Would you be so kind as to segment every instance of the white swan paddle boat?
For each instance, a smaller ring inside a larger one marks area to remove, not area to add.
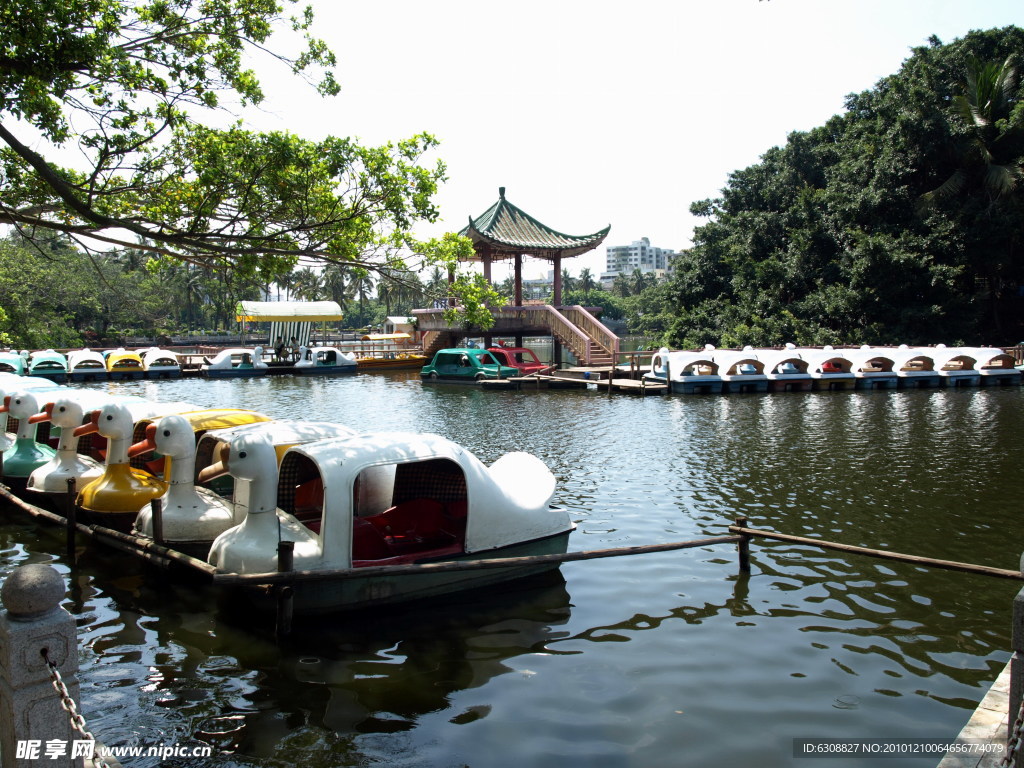
[[[103,392],[88,390],[66,390],[50,394],[58,396],[43,405],[41,410],[28,418],[29,423],[38,424],[48,422],[59,429],[59,437],[55,456],[46,463],[33,470],[27,481],[26,490],[35,495],[42,505],[64,512],[67,503],[68,481],[74,479],[78,488],[100,477],[104,470],[103,464],[89,456],[78,452],[80,438],[73,431],[84,422],[85,414],[108,402],[145,402],[139,398],[128,396],[116,397]]]
[[[107,440],[104,472],[100,477],[79,489],[76,504],[92,522],[124,532],[130,531],[139,510],[153,499],[163,495],[167,488],[167,483],[142,470],[130,467],[128,454],[134,423],[138,418],[197,410],[195,406],[185,403],[150,403],[143,401],[143,405],[127,404],[118,402],[108,403],[91,413],[88,422],[74,429],[75,437],[98,434]]]
[[[171,462],[165,479],[168,483],[167,491],[161,499],[162,534],[160,543],[198,557],[205,558],[211,542],[221,533],[235,524],[233,505],[222,496],[206,488],[197,487],[194,482],[196,439],[195,429],[186,417],[180,414],[170,414],[147,426],[144,440],[134,444],[128,450],[129,458],[155,450]],[[155,538],[152,505],[146,504],[139,510],[134,522],[134,533],[149,538]]]
[[[105,381],[109,379],[106,366],[106,360],[102,354],[89,348],[85,348],[78,350],[73,350],[68,353],[68,372],[67,377],[69,381],[79,382],[86,381]]]
[[[61,383],[67,380],[68,368],[68,362],[66,356],[51,349],[30,352],[27,365],[27,373],[31,375],[46,378],[57,383]]]
[[[344,352],[335,347],[307,347],[303,345],[299,347],[299,355],[292,367],[294,373],[305,375],[315,374],[324,375],[355,373],[357,369],[357,363],[355,355],[351,352]]]
[[[176,352],[155,346],[140,351],[145,379],[166,379],[181,378],[183,374],[180,361]]]
[[[28,478],[36,468],[45,464],[55,456],[55,449],[48,445],[36,441],[38,424],[31,422],[30,417],[41,411],[37,395],[50,390],[41,389],[21,390],[4,396],[0,411],[17,420],[17,431],[14,443],[3,451],[3,482],[16,491],[24,490]]]
[[[559,567],[555,564],[449,572],[388,573],[388,567],[442,560],[478,559],[565,552],[573,524],[565,510],[549,507],[557,481],[538,458],[522,452],[506,454],[488,467],[463,448],[439,435],[384,432],[319,441],[290,448],[282,458],[279,481],[276,453],[268,434],[246,434],[222,448],[219,462],[200,472],[203,483],[225,471],[250,483],[249,509],[242,523],[222,533],[213,543],[208,560],[221,574],[265,575],[278,570],[278,541],[293,541],[294,570],[312,572],[295,584],[295,612],[317,613],[403,601],[483,586]],[[254,589],[248,593],[259,600],[266,590]]]
[[[724,383],[722,378],[718,373],[719,367],[712,357],[715,348],[708,344],[703,351],[671,351],[663,346],[652,358],[652,369],[643,376],[650,382],[669,384],[670,392],[677,394],[717,394],[723,391]]]
[[[200,374],[209,378],[228,378],[261,376],[269,373],[269,366],[263,359],[263,347],[258,346],[249,348],[229,348],[222,350],[211,359],[206,360],[200,368]]]
[[[723,383],[723,391],[729,393],[763,393],[768,391],[768,380],[764,372],[764,364],[760,359],[756,351],[749,345],[740,350],[716,350],[711,357],[718,366],[719,375]]]

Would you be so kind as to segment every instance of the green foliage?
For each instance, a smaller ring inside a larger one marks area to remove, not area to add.
[[[643,314],[665,324],[663,342],[677,346],[851,343],[1015,343],[1024,333],[1024,264],[1019,255],[1024,226],[1024,200],[1017,184],[1024,159],[1024,104],[1012,62],[1024,55],[1024,32],[1012,27],[971,34],[947,46],[936,41],[915,50],[898,73],[879,82],[874,89],[847,97],[847,111],[815,130],[790,134],[786,145],[768,150],[757,165],[732,173],[720,199],[695,202],[690,211],[710,220],[695,231],[695,247],[679,256],[666,296],[652,297]]]
[[[8,0],[0,12],[0,220],[18,225],[29,239],[44,231],[58,231],[178,258],[199,267],[231,272],[237,280],[270,281],[291,272],[301,258],[374,272],[403,269],[413,225],[438,218],[433,198],[445,175],[444,163],[420,164],[438,142],[426,132],[382,147],[363,147],[352,139],[331,137],[315,142],[287,132],[255,133],[239,123],[222,129],[220,115],[262,102],[264,95],[250,62],[260,55],[284,64],[327,96],[339,91],[331,70],[336,60],[324,43],[309,36],[312,12],[286,18],[283,9],[297,0],[139,0]],[[291,55],[276,52],[276,30],[305,40]],[[83,161],[72,168],[58,165],[70,150]]]

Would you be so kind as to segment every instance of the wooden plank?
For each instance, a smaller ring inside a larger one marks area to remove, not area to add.
[[[925,557],[885,550],[881,550],[798,536],[754,529],[736,525],[731,525],[728,531],[740,535],[796,543],[824,549],[838,551],[903,562],[926,567],[985,575],[1015,580],[1024,580],[1024,575],[1021,571]]]
[[[409,575],[561,563],[611,557],[616,557],[703,547],[726,543],[739,543],[741,536],[719,536],[704,539],[653,545],[649,545],[527,556],[455,561],[446,561],[383,566],[297,571],[283,573],[275,572],[252,574],[217,574],[212,578],[216,584],[260,584],[287,583],[351,577],[387,575]]]

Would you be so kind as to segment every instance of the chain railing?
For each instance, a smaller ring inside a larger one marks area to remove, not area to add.
[[[1017,768],[1018,762],[1018,756],[1024,743],[1024,699],[1022,699],[1021,705],[1018,710],[1016,718],[1008,735],[1006,751],[1000,763],[1001,768]]]
[[[88,730],[86,722],[82,714],[78,711],[76,703],[70,694],[63,680],[56,663],[49,659],[47,651],[43,648],[42,655],[48,667],[53,686],[60,698],[61,707],[69,714],[71,728],[92,744],[92,753],[90,757],[94,766],[98,768],[113,768],[101,756],[96,746],[97,742],[93,734]]]

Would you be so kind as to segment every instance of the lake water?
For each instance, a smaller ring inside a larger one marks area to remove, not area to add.
[[[61,538],[19,520],[0,521],[0,575],[24,562],[52,562],[72,583],[68,605],[80,628],[82,709],[94,734],[110,745],[212,744],[213,758],[166,760],[176,766],[630,766],[843,766],[859,761],[793,756],[794,738],[954,738],[1008,658],[1011,602],[1020,584],[775,543],[754,542],[752,575],[740,575],[733,545],[566,564],[553,577],[443,602],[304,622],[287,642],[277,645],[265,624],[218,610],[213,593],[166,583],[123,556],[90,547],[72,569],[63,561]],[[472,387],[422,385],[416,372],[332,378],[278,377],[248,381],[136,382],[103,386],[156,399],[253,408],[281,418],[337,419],[359,430],[402,429],[439,433],[462,444],[488,463],[511,450],[525,450],[543,458],[560,480],[556,499],[579,524],[569,546],[576,550],[677,541],[723,534],[736,515],[746,515],[754,527],[942,558],[1016,569],[1022,548],[1020,487],[1014,478],[1024,465],[1024,395],[1022,388],[644,398],[591,391],[485,392]],[[872,761],[871,766],[932,767],[938,756]],[[137,758],[130,766],[156,766],[157,758]]]

